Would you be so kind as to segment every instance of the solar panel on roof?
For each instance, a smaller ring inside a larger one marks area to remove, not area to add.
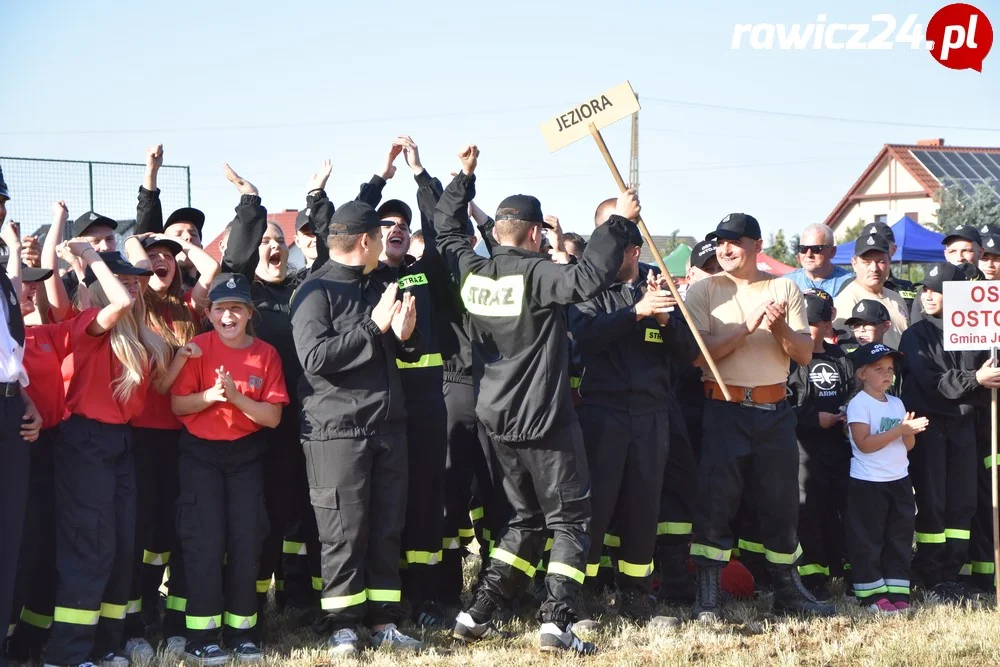
[[[955,184],[965,192],[972,197],[978,184],[985,184],[991,187],[996,197],[1000,200],[1000,155],[982,152],[964,151],[941,151],[911,150],[912,155],[942,184]]]

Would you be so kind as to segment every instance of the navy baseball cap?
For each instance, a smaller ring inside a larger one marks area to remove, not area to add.
[[[210,284],[208,295],[209,301],[213,303],[229,301],[240,302],[252,306],[252,301],[249,282],[243,275],[234,273],[220,273]]]
[[[902,353],[889,347],[882,343],[868,343],[857,348],[850,356],[853,363],[856,369],[869,365],[878,361],[886,356],[892,356],[896,361],[902,358]]]
[[[539,224],[548,229],[552,229],[551,225],[545,222],[539,199],[533,196],[519,194],[506,197],[499,205],[496,212],[495,221],[518,220],[531,223]]]
[[[827,292],[820,290],[811,290],[804,293],[806,308],[807,320],[810,325],[832,321],[833,307],[833,299]]]
[[[717,245],[714,240],[708,240],[697,243],[692,250],[690,257],[691,265],[697,268],[702,269],[706,262],[711,258],[716,257],[716,251]]]
[[[382,226],[389,226],[391,223],[381,221],[373,208],[367,203],[355,201],[349,201],[343,205],[336,211],[331,220],[331,235],[344,234],[361,234]],[[334,232],[333,225],[342,225],[343,229]]]
[[[410,206],[401,200],[397,199],[390,199],[381,204],[377,210],[377,214],[381,220],[390,215],[397,215],[405,220],[408,226],[412,221],[412,210]]]
[[[942,245],[947,245],[954,240],[961,239],[966,240],[981,245],[981,236],[979,231],[974,227],[970,225],[962,225],[946,233],[942,241]]]
[[[52,276],[53,270],[49,269],[30,267],[21,262],[21,276],[22,282],[31,283],[42,282]],[[0,267],[5,271],[11,255],[4,255],[0,257]]]
[[[890,315],[886,307],[879,301],[868,299],[863,299],[854,305],[851,317],[844,322],[848,327],[852,327],[857,324],[878,324],[890,320]]]
[[[164,230],[173,224],[178,223],[189,223],[194,225],[201,234],[206,218],[204,213],[198,209],[190,207],[185,207],[176,210],[169,216],[164,224]]]
[[[890,250],[889,241],[885,236],[877,232],[872,234],[865,233],[856,240],[855,244],[854,257],[860,257],[871,251],[879,251],[888,255]]]
[[[79,217],[73,222],[72,227],[73,237],[79,237],[83,235],[89,227],[96,225],[106,226],[116,231],[118,227],[118,222],[108,217],[92,211],[88,211]]]
[[[108,252],[99,252],[101,258],[114,275],[129,275],[143,277],[148,277],[154,275],[151,270],[139,268],[130,263],[120,252],[114,251]],[[99,280],[89,265],[84,276],[84,285],[88,287]]]
[[[895,242],[894,233],[888,224],[881,222],[874,222],[865,226],[862,232],[862,236],[867,235],[878,235],[882,236],[890,243]]]
[[[992,234],[996,236],[1000,236],[1000,225],[991,223],[985,223],[980,226],[978,230],[980,234],[985,241],[985,236]]]
[[[169,238],[163,237],[151,237],[145,237],[141,242],[142,247],[147,250],[154,246],[164,246],[175,256],[181,252],[182,252],[182,246],[177,242]]]
[[[295,230],[298,232],[314,233],[314,228],[311,219],[311,207],[308,207],[299,211],[296,216],[295,223]]]
[[[943,283],[951,281],[967,281],[966,269],[962,266],[957,266],[944,262],[934,264],[928,267],[924,280],[918,284],[937,292],[943,293]]]
[[[732,213],[727,215],[719,222],[715,231],[705,236],[705,241],[714,241],[718,239],[737,240],[742,237],[747,237],[756,240],[761,240],[761,232],[758,221],[751,215],[743,213]]]
[[[983,254],[1000,255],[1000,233],[987,232],[981,236],[982,242]]]

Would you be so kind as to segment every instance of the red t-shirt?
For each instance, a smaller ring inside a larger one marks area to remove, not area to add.
[[[148,374],[125,403],[120,403],[113,398],[112,382],[121,371],[121,364],[113,354],[109,331],[99,336],[89,336],[87,328],[100,311],[96,308],[89,308],[71,321],[70,332],[71,346],[73,353],[73,375],[67,391],[66,400],[68,412],[109,424],[126,424],[142,411],[149,385]]]
[[[61,323],[41,325],[28,327],[25,332],[24,356],[23,363],[29,378],[29,385],[26,389],[28,395],[35,404],[43,420],[42,429],[48,429],[58,425],[67,415],[62,364],[69,354],[70,334],[73,320],[67,320]]]
[[[203,353],[200,357],[188,360],[173,385],[170,394],[182,396],[203,392],[215,385],[217,368],[224,365],[241,393],[258,402],[287,405],[289,400],[284,381],[280,358],[275,348],[257,338],[248,348],[237,349],[226,346],[214,330],[195,337],[192,342],[200,347]],[[214,404],[199,413],[178,417],[192,435],[207,440],[232,441],[256,432],[264,428],[250,420],[243,412],[225,402]]]

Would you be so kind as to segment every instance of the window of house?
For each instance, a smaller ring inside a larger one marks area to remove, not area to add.
[[[876,223],[880,223],[887,224],[887,214],[878,214],[874,216],[874,222]]]

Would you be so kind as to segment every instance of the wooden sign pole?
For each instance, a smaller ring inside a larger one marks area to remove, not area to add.
[[[638,227],[654,258],[673,296],[676,300],[682,314],[687,321],[700,351],[727,401],[732,401],[731,393],[723,380],[698,330],[694,327],[688,310],[664,263],[662,258],[640,215],[636,220]],[[589,130],[615,179],[620,191],[624,192],[627,187],[607,147],[599,130],[594,123],[589,123]],[[994,507],[996,507],[996,470],[994,467]],[[996,545],[997,541],[996,516],[995,516],[994,540]],[[996,390],[994,390],[994,419],[996,407]],[[994,456],[996,448],[996,432],[994,428]],[[994,554],[996,559],[1000,559],[1000,550]]]
[[[998,390],[994,387],[991,391],[991,478],[992,504],[992,527],[994,551],[993,556],[995,585],[998,608],[1000,610],[1000,577],[996,576],[1000,573],[1000,515],[998,511],[1000,507],[998,488],[998,469],[997,465],[998,445],[998,429],[997,425],[998,413]]]

